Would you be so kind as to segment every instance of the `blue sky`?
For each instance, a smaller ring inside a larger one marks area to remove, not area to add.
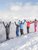
[[[38,14],[38,0],[0,0],[0,18],[7,19],[5,18],[10,18],[8,19],[12,18],[11,16],[13,16],[14,19],[15,16],[17,18],[21,16],[25,16],[23,17],[27,16],[28,16],[28,17],[28,19],[30,15],[31,17],[30,18],[32,18],[32,16],[34,17],[35,15],[35,19],[37,15],[38,17],[37,12]],[[27,17],[26,17],[26,18],[27,18]]]
[[[12,4],[17,4],[17,2],[19,3],[26,4],[24,3],[29,3],[30,2],[32,4],[36,4],[38,1],[38,0],[0,0],[0,10],[6,10],[8,7],[9,6]]]

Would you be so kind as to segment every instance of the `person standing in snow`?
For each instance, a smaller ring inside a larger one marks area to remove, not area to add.
[[[30,21],[26,21],[27,25],[27,33],[29,33],[30,25],[31,24],[33,23]]]
[[[37,22],[38,22],[35,18],[35,21],[33,21],[34,25],[34,32],[38,31],[37,30],[36,27],[37,29]]]
[[[34,27],[35,30],[33,31],[36,32],[37,31],[36,27],[37,29],[37,20],[35,18]]]
[[[25,34],[23,32],[23,27],[26,20],[23,21],[25,22],[19,21],[20,31],[21,35]]]
[[[15,21],[16,29],[16,35],[18,38],[19,34],[19,26],[18,23],[17,25]]]
[[[27,23],[27,33],[29,33],[30,24],[31,24],[29,21],[25,23]]]
[[[6,26],[4,22],[3,23],[3,24],[6,30],[6,40],[10,40],[9,39],[10,27],[11,23],[10,21],[8,25],[8,22]]]

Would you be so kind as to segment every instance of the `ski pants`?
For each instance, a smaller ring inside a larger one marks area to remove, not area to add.
[[[19,30],[16,30],[16,36],[19,36]]]
[[[6,40],[9,40],[9,33],[6,32]]]
[[[23,29],[20,29],[20,32],[22,36],[23,34]]]
[[[29,27],[27,27],[27,33],[29,33]]]

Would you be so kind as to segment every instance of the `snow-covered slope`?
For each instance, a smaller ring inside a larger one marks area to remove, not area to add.
[[[6,40],[6,34],[5,30],[4,25],[0,23],[0,42],[1,42]],[[16,36],[16,27],[14,23],[12,25],[11,23],[10,29],[9,38],[15,38]],[[34,32],[34,24],[31,24],[30,27],[30,32]],[[27,34],[26,22],[24,25],[24,29],[22,30],[24,30],[24,34]],[[38,30],[38,24],[37,26],[37,32]],[[20,36],[20,32],[19,30],[19,34]]]
[[[23,35],[15,38],[7,41],[3,43],[0,44],[0,50],[38,50],[38,32],[34,33],[31,33],[27,35]]]

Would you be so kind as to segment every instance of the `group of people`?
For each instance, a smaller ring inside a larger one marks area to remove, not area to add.
[[[36,30],[37,26],[37,22],[38,22],[36,19],[33,21],[28,21],[24,20],[24,22],[23,22],[19,20],[17,25],[15,21],[16,29],[16,35],[19,36],[19,28],[20,26],[20,31],[21,35],[25,34],[23,32],[23,26],[26,21],[27,27],[27,33],[29,33],[30,26],[33,22],[34,24],[34,32],[36,32],[37,28]]]
[[[24,19],[24,22],[23,22],[19,20],[18,22],[18,24],[16,22],[14,22],[16,26],[16,35],[18,37],[19,36],[19,30],[20,30],[21,35],[23,35],[24,33],[23,33],[23,27],[25,23],[26,22],[27,25],[27,33],[29,33],[30,26],[32,23],[34,23],[34,32],[36,32],[37,23],[38,21],[36,19],[34,21],[27,21]],[[11,25],[11,21],[5,25],[5,23],[4,22],[2,22],[5,28],[6,31],[6,40],[9,40],[10,38],[9,38],[9,33],[10,33],[10,25]],[[20,28],[20,29],[19,29]]]

